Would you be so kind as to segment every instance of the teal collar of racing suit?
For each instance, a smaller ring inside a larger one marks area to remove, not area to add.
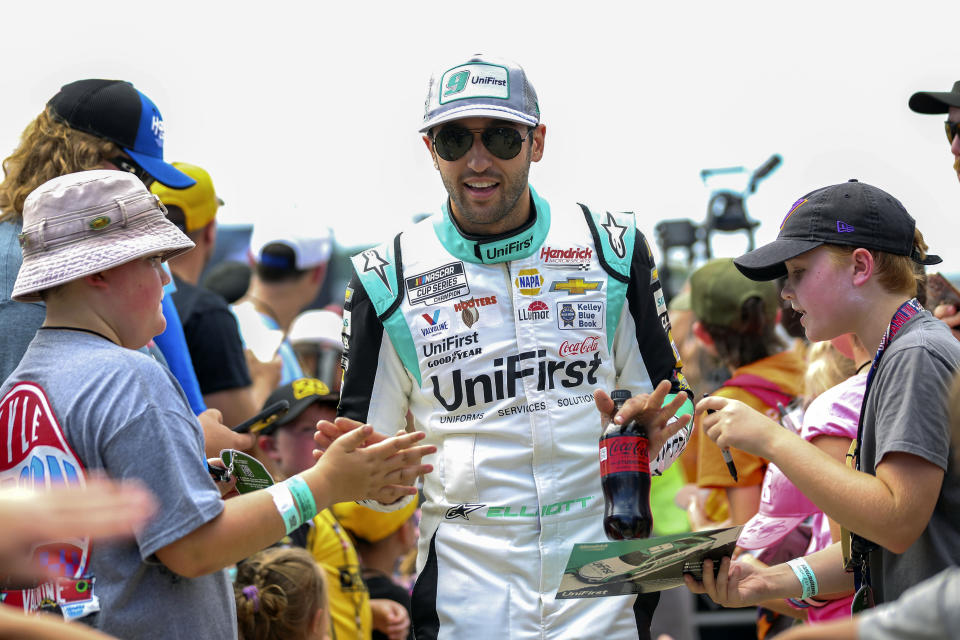
[[[434,229],[440,241],[449,252],[459,259],[471,263],[496,264],[529,257],[543,244],[550,226],[550,208],[548,203],[537,195],[534,189],[530,186],[531,208],[532,215],[529,220],[519,228],[502,234],[491,236],[483,236],[468,234],[459,227],[451,216],[448,197],[442,208],[442,216],[434,222]]]

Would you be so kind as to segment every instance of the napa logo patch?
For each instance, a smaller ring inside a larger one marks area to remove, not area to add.
[[[539,295],[544,285],[543,279],[539,271],[534,268],[529,269],[521,269],[514,281],[516,287],[522,295],[531,296]]]

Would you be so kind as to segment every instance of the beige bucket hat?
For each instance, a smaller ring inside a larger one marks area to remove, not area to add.
[[[93,170],[59,176],[37,187],[25,200],[23,214],[23,232],[18,236],[24,258],[12,292],[12,299],[22,302],[41,301],[39,292],[158,252],[164,260],[189,250],[195,244],[166,218],[163,205],[134,174],[113,170]]]

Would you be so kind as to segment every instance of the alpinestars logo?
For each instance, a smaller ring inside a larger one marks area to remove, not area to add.
[[[469,520],[469,514],[477,510],[482,508],[487,505],[481,504],[472,504],[466,503],[464,504],[460,504],[450,508],[446,511],[445,518],[450,520],[460,518],[465,520]]]
[[[365,260],[363,271],[365,273],[372,271],[378,276],[392,294],[392,290],[384,269],[390,263],[378,255],[377,249],[369,249],[362,253]]]
[[[626,251],[623,239],[627,226],[618,225],[616,220],[610,212],[607,212],[606,222],[601,225],[607,233],[610,245],[616,255],[621,259],[625,257]]]
[[[595,352],[590,360],[550,360],[545,349],[538,349],[493,359],[494,371],[465,378],[461,369],[456,369],[448,374],[452,390],[452,399],[444,398],[440,388],[440,379],[436,376],[430,376],[434,396],[448,412],[455,411],[465,403],[467,407],[490,403],[494,401],[517,397],[517,383],[526,377],[536,376],[536,387],[537,391],[553,390],[559,385],[565,388],[577,388],[584,384],[594,385],[598,384],[597,371],[601,363],[599,352]],[[523,360],[536,360],[536,367],[532,366],[521,368]]]

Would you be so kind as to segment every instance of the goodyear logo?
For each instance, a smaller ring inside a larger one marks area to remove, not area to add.
[[[534,268],[530,269],[521,269],[514,281],[516,287],[522,295],[532,296],[539,294],[544,284],[542,277],[537,269]]]

